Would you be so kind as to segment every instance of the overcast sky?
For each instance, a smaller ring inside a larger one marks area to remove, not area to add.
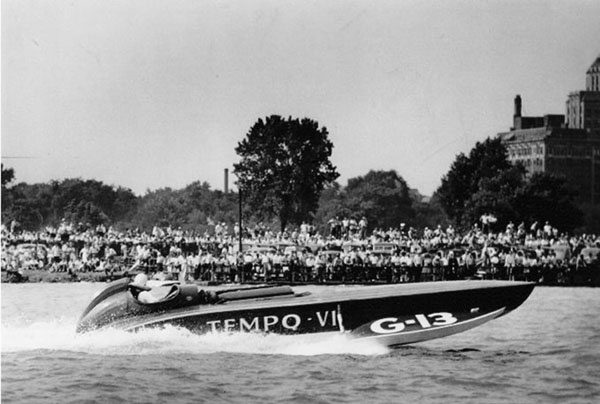
[[[278,1],[120,0],[74,1],[2,0],[2,163],[15,169],[16,180],[30,183],[78,177],[130,188],[137,194],[163,187],[181,188],[195,180],[208,181],[214,189],[223,189],[223,170],[239,160],[233,149],[258,119],[272,114],[311,118],[327,128],[334,145],[332,160],[339,170],[341,184],[372,169],[395,169],[412,187],[429,196],[437,187],[458,153],[467,152],[479,141],[511,127],[514,95],[522,94],[524,115],[563,114],[568,92],[585,89],[585,72],[600,53],[600,1]]]

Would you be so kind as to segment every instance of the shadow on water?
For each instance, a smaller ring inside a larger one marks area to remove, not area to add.
[[[474,352],[481,352],[481,350],[480,349],[472,348],[464,348],[460,349],[451,349],[444,351],[446,352],[455,353]]]
[[[503,350],[477,348],[473,347],[451,348],[440,349],[414,345],[400,346],[392,348],[386,356],[400,358],[434,358],[456,360],[481,360],[485,361],[494,360],[498,360],[504,362],[508,362],[520,360],[526,357],[531,357],[536,355],[528,351],[524,350],[501,349]]]

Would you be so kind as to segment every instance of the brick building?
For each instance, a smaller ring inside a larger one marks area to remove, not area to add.
[[[513,126],[510,131],[498,134],[507,148],[510,162],[522,162],[529,176],[536,172],[545,172],[562,175],[577,189],[580,202],[600,203],[600,56],[586,72],[586,90],[570,93],[566,105],[566,115],[547,115],[540,117],[525,117],[521,115],[522,98],[517,94],[514,104]]]
[[[567,127],[575,129],[600,129],[600,56],[588,70],[586,76],[586,90],[573,92],[569,94],[566,104],[566,122]]]

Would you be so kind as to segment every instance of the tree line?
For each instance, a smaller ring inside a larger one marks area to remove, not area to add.
[[[351,178],[344,187],[336,181],[340,174],[330,160],[333,148],[326,128],[307,118],[299,119],[272,115],[256,122],[235,149],[240,159],[234,166],[238,188],[242,194],[244,225],[262,222],[268,226],[281,229],[306,222],[327,233],[329,220],[335,217],[360,219],[366,217],[370,230],[377,228],[397,228],[401,223],[418,228],[452,224],[464,229],[478,222],[482,215],[494,215],[498,229],[509,223],[528,223],[549,221],[562,231],[574,231],[587,222],[587,231],[597,230],[593,208],[586,209],[587,217],[575,202],[576,195],[564,178],[546,174],[525,175],[525,169],[508,161],[506,149],[499,139],[488,139],[475,145],[469,154],[458,154],[432,198],[424,198],[395,171],[370,171],[362,176]],[[69,179],[39,184],[15,183],[14,169],[2,167],[2,223],[18,222],[23,229],[34,230],[58,224],[63,218],[71,222],[94,226],[100,224],[111,225],[119,229],[136,228],[148,231],[155,225],[177,227],[204,232],[218,222],[232,223],[238,221],[238,194],[212,190],[206,182],[195,182],[182,189],[162,188],[137,197],[130,189],[105,184],[97,180]]]
[[[182,189],[165,188],[147,192],[144,196],[137,196],[129,189],[107,185],[95,180],[68,179],[39,184],[18,183],[11,186],[4,184],[2,190],[2,222],[7,225],[16,220],[22,230],[38,230],[50,226],[57,226],[63,218],[71,223],[94,227],[101,224],[111,225],[120,230],[137,228],[149,232],[154,226],[171,227],[212,233],[214,224],[224,222],[230,225],[238,220],[238,196],[236,192],[225,193],[220,190],[213,190],[208,183],[195,182]],[[311,216],[287,223],[292,227],[304,221],[312,223],[321,233],[328,233],[328,221],[334,217],[359,219],[364,215],[368,220],[371,228],[397,227],[401,222],[415,224],[423,207],[415,190],[409,190],[403,179],[394,171],[371,171],[367,175],[351,179],[346,187],[341,187],[336,181],[325,189],[317,202],[318,207]],[[274,229],[282,227],[277,217],[253,213],[251,205],[243,203],[244,226],[252,226],[260,222]]]

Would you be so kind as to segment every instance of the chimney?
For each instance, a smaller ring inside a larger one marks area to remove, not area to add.
[[[224,171],[224,193],[227,194],[229,192],[228,187],[228,168],[225,168]]]
[[[513,122],[513,126],[510,130],[522,129],[521,109],[522,109],[521,99],[520,95],[516,95],[514,102],[514,111]]]

